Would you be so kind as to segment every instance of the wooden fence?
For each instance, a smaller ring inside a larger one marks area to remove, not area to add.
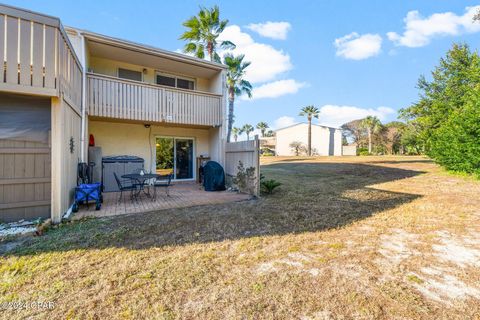
[[[50,211],[50,194],[51,190],[50,165],[51,160],[50,155],[50,149],[48,143],[5,140],[0,138],[0,221],[16,221],[22,219],[29,219],[39,217],[49,217]]]
[[[44,15],[34,13],[5,5],[0,5],[0,53],[2,57],[0,65],[0,89],[4,91],[51,96],[57,96],[61,94],[79,109],[81,104],[82,69],[59,19]]]
[[[171,123],[210,126],[217,126],[222,124],[222,110],[221,95],[149,84],[136,81],[89,73],[87,77],[87,99],[89,115],[101,117],[121,119],[138,120],[152,122],[166,122]]]
[[[240,161],[243,164],[245,168],[251,167],[255,168],[253,195],[258,196],[260,195],[260,172],[259,149],[259,140],[257,134],[254,139],[255,140],[235,142],[226,143],[225,173],[229,176],[236,176],[238,172],[238,166]]]

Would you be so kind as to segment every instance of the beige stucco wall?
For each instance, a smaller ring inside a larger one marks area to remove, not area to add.
[[[341,130],[331,128],[312,125],[312,150],[316,151],[316,154],[322,156],[334,155],[338,156],[341,155],[342,141]],[[302,123],[287,128],[276,131],[276,154],[280,156],[291,156],[295,154],[290,147],[290,142],[299,141],[307,147],[308,143],[308,124]],[[333,137],[330,136],[333,130]]]
[[[162,70],[158,70],[151,68],[144,67],[144,66],[127,63],[120,61],[113,60],[91,56],[90,55],[89,62],[89,69],[96,73],[117,77],[118,68],[122,68],[136,71],[143,72],[143,68],[147,70],[147,72],[143,74],[143,81],[148,83],[155,84],[155,79],[156,71],[162,72]],[[175,75],[179,76],[183,76],[187,78],[195,79],[196,85],[195,90],[210,92],[216,92],[210,90],[217,90],[216,86],[211,87],[211,81],[208,79],[191,77],[187,75],[177,74]],[[172,74],[171,72],[167,72],[168,74]]]
[[[93,134],[95,139],[95,145],[102,148],[102,156],[125,155],[132,155],[142,157],[145,161],[145,167],[149,170],[154,170],[155,166],[154,162],[155,156],[155,136],[168,136],[194,138],[194,147],[195,157],[204,156],[211,156],[212,160],[219,161],[220,152],[216,144],[219,143],[217,136],[212,130],[219,130],[217,129],[204,129],[177,127],[169,127],[158,125],[153,125],[149,128],[145,128],[143,124],[138,124],[110,122],[94,120],[89,120],[88,130],[89,134]]]
[[[69,208],[72,204],[74,199],[74,189],[77,184],[77,166],[80,156],[80,136],[81,118],[76,109],[61,98],[52,98],[52,127],[51,132],[52,174],[52,182],[51,193],[52,209],[51,216],[54,223],[60,222],[62,216]],[[73,143],[73,150],[70,149],[71,139]]]

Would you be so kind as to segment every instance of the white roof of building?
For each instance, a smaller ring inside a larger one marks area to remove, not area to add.
[[[301,125],[307,125],[309,124],[305,122],[301,122],[299,123],[298,123],[285,127],[274,130],[274,132],[280,131],[286,129]],[[330,129],[340,130],[340,128],[331,127],[322,125],[314,124],[312,122],[312,126],[320,127]]]

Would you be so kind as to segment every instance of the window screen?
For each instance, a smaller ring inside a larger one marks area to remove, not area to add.
[[[118,74],[119,78],[121,78],[138,81],[142,81],[142,72],[125,69],[119,68],[118,70]]]
[[[177,78],[177,87],[180,88],[192,90],[194,90],[194,83],[193,81]]]
[[[175,84],[175,78],[161,75],[157,75],[157,84],[162,85],[164,85],[173,87],[177,86]]]

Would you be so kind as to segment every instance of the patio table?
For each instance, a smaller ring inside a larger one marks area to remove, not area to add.
[[[159,177],[161,175],[150,173],[146,173],[142,175],[138,173],[133,173],[135,174],[128,174],[122,175],[122,178],[128,179],[132,180],[132,184],[135,185],[139,186],[139,190],[136,192],[135,197],[136,199],[139,195],[143,191],[145,195],[150,196],[150,193],[145,191],[145,186],[147,181],[151,179],[155,179]]]

